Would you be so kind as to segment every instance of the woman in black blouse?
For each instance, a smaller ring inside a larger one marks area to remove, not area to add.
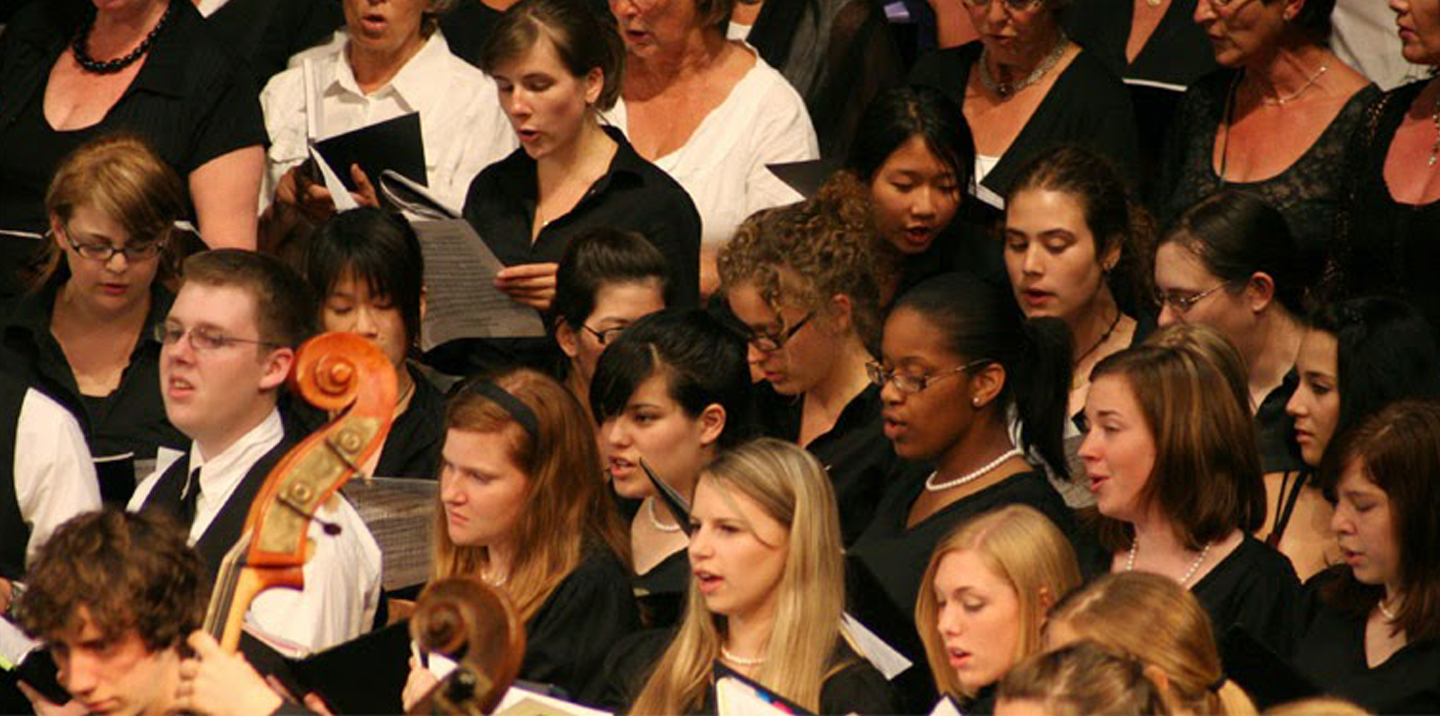
[[[863,189],[855,181],[829,181],[818,197],[798,204],[761,211],[742,224],[735,238],[721,248],[717,261],[724,294],[735,317],[749,329],[749,364],[763,379],[757,391],[758,417],[763,434],[795,442],[815,454],[827,467],[839,502],[843,536],[847,545],[867,526],[895,456],[881,429],[880,389],[869,380],[866,367],[873,359],[869,347],[877,341],[880,327],[879,284],[889,283],[882,270]]]
[[[1336,502],[1332,523],[1344,562],[1308,582],[1306,590],[1316,597],[1303,635],[1296,645],[1295,660],[1302,671],[1333,694],[1353,700],[1377,714],[1440,713],[1440,563],[1434,559],[1435,546],[1440,539],[1440,481],[1440,407],[1428,402],[1406,401],[1392,405],[1364,422],[1336,446],[1337,458],[1324,478],[1328,495]]]
[[[638,232],[652,242],[669,260],[678,303],[692,306],[698,301],[700,218],[681,185],[637,154],[620,132],[600,125],[599,113],[612,107],[618,97],[625,50],[611,16],[596,12],[585,3],[556,0],[525,0],[506,11],[492,30],[482,57],[482,68],[497,81],[501,103],[521,141],[521,149],[482,171],[471,184],[463,214],[507,268],[500,272],[495,285],[517,302],[545,312],[552,302],[559,259],[571,238],[585,228],[597,226]],[[462,363],[535,362],[536,345],[507,346],[493,341]]]
[[[413,355],[424,314],[423,260],[419,243],[408,223],[402,218],[379,209],[364,207],[334,215],[310,239],[304,264],[305,278],[322,300],[320,320],[325,331],[355,332],[377,343],[396,370],[399,394],[392,426],[381,451],[372,456],[372,464],[361,466],[368,475],[434,479],[438,472],[441,446],[444,440],[444,395],[408,359]]]
[[[678,619],[688,580],[685,559],[686,535],[641,466],[641,461],[687,502],[692,501],[699,472],[723,448],[738,444],[750,431],[750,386],[742,341],[729,328],[699,309],[661,311],[644,317],[625,329],[601,355],[591,383],[590,403],[597,424],[606,473],[619,497],[642,501],[629,529],[635,575],[634,582],[649,626],[673,625]]]
[[[899,457],[914,464],[897,467],[869,526],[851,548],[853,614],[920,665],[926,661],[912,615],[929,555],[940,540],[965,518],[1008,504],[1027,504],[1041,511],[1073,539],[1075,528],[1072,514],[1044,474],[1026,460],[1027,449],[1062,475],[1065,468],[1062,435],[1070,367],[1067,331],[1057,318],[1025,320],[1006,291],[964,274],[949,274],[926,280],[899,299],[885,323],[880,363],[870,365],[871,379],[881,386],[883,429]],[[914,668],[903,677],[907,699],[914,708],[930,708],[933,685],[923,668]],[[1020,421],[1019,441],[1012,437],[1011,410]]]
[[[1351,295],[1387,294],[1401,296],[1419,308],[1435,328],[1440,329],[1440,282],[1435,281],[1432,268],[1440,263],[1440,172],[1440,144],[1436,144],[1436,118],[1440,113],[1440,79],[1409,83],[1386,93],[1371,107],[1352,140],[1348,165],[1343,168],[1348,190],[1337,230],[1337,245],[1330,277]],[[1403,57],[1410,62],[1440,68],[1440,19],[1425,0],[1418,2],[1398,2],[1390,6],[1396,12]]]
[[[108,501],[124,504],[138,479],[147,475],[159,448],[184,449],[189,441],[168,422],[161,397],[158,371],[160,346],[152,337],[152,328],[162,322],[174,297],[163,285],[173,274],[173,222],[186,212],[182,182],[148,145],[136,137],[111,137],[88,143],[61,162],[45,200],[50,226],[31,291],[7,303],[0,321],[0,363],[7,374],[28,382],[66,407],[81,423],[101,477],[102,494]]]
[[[978,155],[976,196],[999,210],[1019,168],[1052,146],[1064,142],[1085,144],[1109,156],[1132,178],[1138,169],[1137,129],[1128,94],[1119,79],[1089,52],[1070,42],[1061,28],[1057,13],[1064,0],[964,0],[964,6],[982,39],[957,48],[938,51],[921,59],[910,74],[910,83],[937,87],[961,105],[973,134]],[[995,212],[985,212],[987,225]]]
[[[560,686],[573,700],[594,704],[602,684],[599,676],[607,651],[615,642],[638,627],[638,613],[627,581],[629,552],[614,505],[605,496],[593,431],[578,402],[558,383],[533,370],[517,369],[464,385],[448,404],[439,493],[435,511],[432,581],[460,575],[479,578],[505,592],[526,626],[526,647],[518,678]],[[414,661],[403,698],[407,707],[432,689],[436,677]]]
[[[1090,429],[1080,449],[1100,518],[1098,525],[1102,545],[1110,554],[1110,572],[1148,571],[1169,577],[1193,592],[1209,612],[1218,633],[1237,625],[1280,652],[1291,644],[1291,607],[1300,585],[1287,558],[1249,535],[1264,521],[1265,505],[1260,461],[1239,372],[1240,360],[1232,349],[1222,359],[1198,346],[1224,346],[1209,329],[1194,325],[1160,330],[1143,345],[1109,356],[1094,369],[1085,412]]]
[[[1282,212],[1296,238],[1298,248],[1308,256],[1322,258],[1332,249],[1334,220],[1340,199],[1345,144],[1360,124],[1365,108],[1379,93],[1367,79],[1338,59],[1326,46],[1334,0],[1272,0],[1268,2],[1237,0],[1201,0],[1196,4],[1195,19],[1210,38],[1217,63],[1223,68],[1192,84],[1170,129],[1160,180],[1153,188],[1158,215],[1166,222],[1200,198],[1228,185],[1258,194]]]
[[[610,684],[631,715],[715,713],[713,670],[721,664],[815,714],[895,714],[886,679],[852,647],[841,621],[844,608],[843,569],[839,521],[829,480],[815,458],[791,443],[762,438],[723,454],[703,470],[695,494],[688,551],[691,574],[685,616],[673,634],[653,631],[617,645],[610,668]]]
[[[1315,475],[1325,461],[1329,445],[1338,437],[1390,403],[1407,398],[1440,399],[1440,357],[1430,325],[1410,306],[1392,298],[1368,297],[1325,306],[1310,316],[1295,366],[1300,379],[1285,409],[1294,418],[1294,434],[1307,469],[1293,476],[1267,475],[1267,498],[1272,507],[1265,539],[1291,558],[1302,580],[1339,561],[1328,523],[1331,514]]]
[[[1238,350],[1246,368],[1250,407],[1259,431],[1262,468],[1268,473],[1290,472],[1303,468],[1291,438],[1291,421],[1283,409],[1298,381],[1293,369],[1301,340],[1306,296],[1314,284],[1315,264],[1299,255],[1282,213],[1257,196],[1239,190],[1225,190],[1204,198],[1184,211],[1161,237],[1154,261],[1154,282],[1160,307],[1159,324],[1163,327],[1179,323],[1203,324],[1216,330]]]
[[[238,64],[212,38],[193,2],[174,0],[144,0],[122,3],[76,0],[40,0],[15,15],[0,42],[0,229],[43,232],[42,195],[60,158],[84,142],[108,132],[128,130],[145,138],[186,183],[204,240],[211,246],[255,247],[256,206],[264,160],[265,131],[256,88]]]

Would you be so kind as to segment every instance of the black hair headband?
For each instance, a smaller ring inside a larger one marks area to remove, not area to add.
[[[537,416],[530,407],[510,393],[493,382],[485,381],[478,381],[469,386],[469,390],[484,396],[504,409],[528,434],[532,440],[538,440],[539,436]]]

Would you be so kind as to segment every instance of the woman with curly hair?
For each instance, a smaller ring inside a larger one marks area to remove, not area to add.
[[[880,318],[877,242],[871,228],[868,203],[859,183],[841,180],[828,183],[817,197],[799,204],[759,212],[744,223],[735,238],[721,250],[718,261],[722,285],[732,311],[748,330],[748,362],[764,381],[757,393],[762,433],[805,446],[827,466],[835,485],[847,545],[867,525],[894,454],[881,429],[880,387],[869,382],[865,365],[874,359],[869,347],[878,337]]]

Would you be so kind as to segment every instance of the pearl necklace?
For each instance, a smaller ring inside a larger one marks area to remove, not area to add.
[[[1390,610],[1385,604],[1385,600],[1383,599],[1378,601],[1376,606],[1386,620],[1390,622],[1393,622],[1397,620],[1397,615]]]
[[[925,490],[937,492],[969,483],[989,473],[1011,458],[1023,456],[1023,451],[1018,448],[1014,448],[1003,453],[992,461],[971,472],[943,482],[935,482],[939,475],[938,471],[932,473],[925,481]]]
[[[1207,555],[1213,545],[1213,542],[1207,542],[1202,549],[1198,557],[1189,567],[1179,581],[1180,586],[1185,587],[1203,562]],[[1128,556],[1125,571],[1128,572],[1133,571],[1136,558],[1138,551],[1138,537],[1132,539],[1132,544]]]
[[[1440,95],[1438,93],[1432,109],[1431,119],[1432,123],[1436,130],[1436,138],[1432,146],[1427,166],[1434,167],[1440,157]]]
[[[725,660],[737,665],[746,667],[763,665],[766,661],[766,657],[743,658],[732,654],[722,645],[720,648],[721,655]]]
[[[652,497],[646,499],[646,511],[650,524],[657,530],[661,532],[672,533],[680,531],[682,528],[680,524],[667,525],[661,522],[655,512],[655,504],[656,498]]]
[[[1068,39],[1062,30],[1055,47],[1037,65],[1031,73],[1017,82],[1001,82],[992,75],[987,59],[988,51],[982,48],[980,59],[980,78],[983,85],[1002,100],[1006,100],[1023,90],[1039,82],[1049,70],[1053,68],[1063,56],[1068,46]]]

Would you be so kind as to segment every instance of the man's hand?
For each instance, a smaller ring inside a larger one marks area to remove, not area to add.
[[[38,692],[23,682],[19,682],[18,685],[21,691],[30,702],[37,716],[83,716],[88,712],[84,705],[77,699],[72,699],[64,704],[55,704],[51,702]]]
[[[512,300],[540,311],[548,311],[555,296],[556,280],[558,263],[536,263],[511,266],[503,269],[496,276],[495,287],[509,295]]]
[[[196,654],[180,663],[180,678],[176,694],[176,702],[181,712],[200,714],[204,716],[268,716],[281,707],[283,700],[241,655],[225,652],[210,635],[202,630],[191,633],[187,642]]]
[[[420,666],[417,660],[413,657],[409,660],[410,672],[402,694],[402,700],[405,710],[409,712],[413,706],[433,690],[438,683],[438,679],[427,668]]]

